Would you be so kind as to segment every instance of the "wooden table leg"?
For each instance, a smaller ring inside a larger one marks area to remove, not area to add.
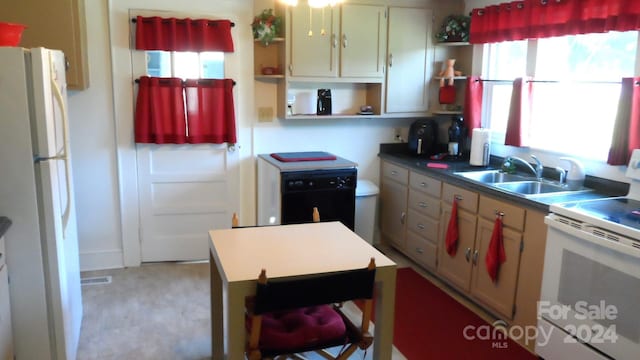
[[[222,281],[221,276],[212,255],[210,254],[209,264],[210,266],[211,296],[211,313],[212,335],[212,360],[224,360],[224,335],[223,296]]]
[[[396,267],[386,269],[378,268],[376,276],[376,286],[377,288],[376,295],[374,345],[374,359],[381,360],[390,360],[392,355],[393,338],[394,316],[396,278]]]

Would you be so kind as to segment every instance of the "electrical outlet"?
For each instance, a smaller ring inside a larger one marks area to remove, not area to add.
[[[274,111],[273,107],[259,107],[258,110],[258,121],[261,122],[272,122],[273,120],[274,115]]]

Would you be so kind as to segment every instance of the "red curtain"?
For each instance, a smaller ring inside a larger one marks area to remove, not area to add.
[[[505,140],[505,145],[517,146],[518,147],[528,146],[528,139],[531,114],[532,100],[532,81],[527,78],[518,78],[514,80]]]
[[[633,150],[640,148],[640,77],[624,78],[623,77],[618,111],[614,127],[614,131],[613,135],[607,163],[611,165],[627,165],[630,159]]]
[[[187,80],[185,83],[185,91],[189,136],[188,143],[236,143],[236,138],[235,117],[233,95],[233,80],[229,79],[202,79],[198,80]]]
[[[135,142],[140,143],[155,143],[159,144],[172,143],[181,144],[186,142],[186,127],[182,80],[178,78],[152,78],[144,76],[139,79],[139,84],[135,115]]]
[[[640,29],[640,0],[520,0],[481,8],[473,9],[471,16],[470,35],[470,43],[487,43],[528,39],[533,39],[557,36],[616,31],[627,31]]]
[[[479,76],[469,76],[467,79],[465,91],[464,110],[463,115],[465,126],[469,131],[469,136],[471,137],[474,128],[482,128],[481,121],[483,94],[483,84]]]
[[[210,51],[233,52],[234,48],[231,32],[232,23],[228,20],[213,20],[199,19],[193,20],[189,18],[182,19],[138,16],[136,22],[136,43],[135,48],[139,50],[187,51],[197,52]]]

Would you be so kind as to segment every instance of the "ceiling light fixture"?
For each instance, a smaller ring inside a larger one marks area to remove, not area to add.
[[[315,8],[322,9],[322,22],[321,35],[326,35],[326,31],[324,26],[325,22],[325,16],[324,9],[327,7],[333,7],[340,4],[346,0],[307,0],[309,8],[309,27],[308,36],[313,36],[312,25],[312,10]],[[279,1],[287,6],[297,6],[299,0],[281,0]]]

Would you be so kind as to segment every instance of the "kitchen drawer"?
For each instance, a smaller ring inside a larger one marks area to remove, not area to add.
[[[503,225],[519,231],[524,231],[525,211],[524,209],[507,203],[483,196],[480,196],[479,209],[479,215],[485,218],[493,220],[496,216],[496,212],[500,212],[504,213],[503,221]]]
[[[422,265],[430,269],[435,270],[436,268],[436,259],[437,247],[435,244],[425,240],[421,238],[417,235],[411,232],[407,232],[407,246],[406,251],[408,256],[409,256],[417,262]]]
[[[425,215],[438,219],[440,216],[440,202],[439,198],[435,198],[428,195],[422,192],[411,189],[409,191],[409,207]]]
[[[382,176],[386,178],[392,179],[402,184],[408,184],[409,170],[400,166],[384,161],[382,161]]]
[[[442,182],[421,174],[414,172],[410,172],[409,179],[409,183],[412,188],[422,191],[436,198],[440,198]]]
[[[438,233],[438,227],[439,221],[431,218],[427,216],[419,214],[419,213],[409,208],[407,220],[407,230],[411,231],[423,238],[433,243],[437,243]]]
[[[444,183],[442,193],[443,193],[442,200],[448,203],[450,205],[442,205],[445,206],[451,206],[450,204],[453,202],[454,196],[458,199],[458,208],[466,210],[471,212],[475,214],[478,208],[478,194],[474,192],[451,185],[447,183]]]

